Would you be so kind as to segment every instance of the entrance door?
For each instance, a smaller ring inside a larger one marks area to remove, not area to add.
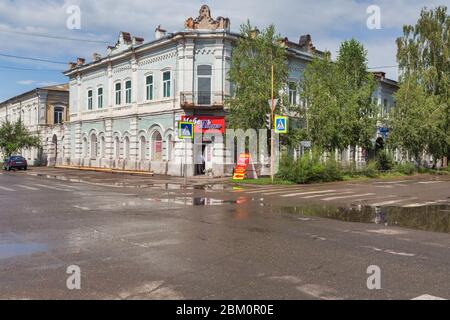
[[[213,143],[209,143],[205,145],[204,155],[205,163],[205,171],[211,171],[213,168]]]

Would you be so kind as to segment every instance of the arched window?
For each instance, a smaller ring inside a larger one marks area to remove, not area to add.
[[[114,141],[114,153],[115,159],[120,159],[120,142],[119,137],[116,137]]]
[[[92,134],[90,138],[90,156],[92,159],[96,159],[97,157],[98,151],[97,140],[97,136],[94,134]]]
[[[124,159],[127,159],[127,161],[130,157],[130,140],[128,136],[124,138]]]
[[[106,149],[106,143],[105,138],[103,135],[100,139],[100,157],[103,158],[105,157]]]
[[[143,136],[141,136],[139,142],[139,156],[140,160],[145,160],[146,158],[146,138]]]
[[[88,142],[86,136],[84,139],[83,137],[82,150],[82,157],[85,158],[88,156]]]
[[[172,135],[168,135],[167,138],[167,144],[166,148],[167,156],[167,161],[168,161],[172,160],[173,156],[173,148],[174,144],[173,137]]]
[[[162,142],[162,137],[159,131],[155,131],[152,135],[151,140],[151,148],[152,152],[151,155],[151,159],[154,161],[161,161],[162,159],[162,146],[163,140]]]

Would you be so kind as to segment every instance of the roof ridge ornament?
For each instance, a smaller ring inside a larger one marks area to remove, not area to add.
[[[211,17],[211,11],[208,5],[202,5],[199,11],[199,15],[195,20],[191,17],[185,21],[185,28],[192,30],[214,30],[221,29],[229,31],[230,27],[230,21],[228,18],[218,17],[216,20]]]

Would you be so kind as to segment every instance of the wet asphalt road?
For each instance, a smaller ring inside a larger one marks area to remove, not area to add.
[[[450,244],[448,203],[450,186],[448,179],[428,177],[396,182],[345,183],[297,187],[249,188],[233,190],[204,190],[170,190],[100,186],[52,180],[12,173],[0,174],[0,299],[411,299],[425,294],[450,299]],[[66,268],[75,264],[81,268],[81,290],[68,291]],[[367,269],[371,264],[381,268],[381,290],[369,290],[366,285]],[[381,213],[372,212],[381,202]],[[411,219],[415,222],[407,228],[392,225],[405,226]],[[388,207],[403,208],[392,213]],[[373,224],[374,216],[380,224]],[[367,223],[339,221],[362,221]]]

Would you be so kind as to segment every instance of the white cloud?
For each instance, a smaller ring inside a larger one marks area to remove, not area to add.
[[[33,80],[21,80],[16,82],[19,84],[22,85],[30,85],[35,83],[35,81]]]
[[[166,0],[42,0],[36,1],[17,0],[0,2],[0,41],[2,45],[0,52],[14,53],[58,60],[74,60],[77,56],[89,58],[93,52],[105,53],[107,44],[99,44],[32,37],[1,31],[4,30],[41,33],[73,38],[86,38],[108,42],[113,45],[120,31],[128,31],[135,35],[143,36],[147,41],[154,39],[153,30],[160,24],[169,31],[178,31],[183,29],[184,20],[188,17],[197,17],[200,6],[204,1]],[[213,17],[222,16],[231,18],[232,30],[239,31],[239,25],[250,19],[253,23],[263,27],[273,22],[280,33],[287,36],[293,41],[297,41],[302,34],[311,34],[318,49],[327,49],[335,53],[343,39],[354,37],[363,42],[369,50],[369,65],[374,66],[395,64],[395,37],[401,35],[403,25],[413,23],[417,20],[421,8],[425,6],[432,7],[449,0],[381,0],[366,1],[358,0],[281,0],[263,3],[259,0],[230,0],[219,2],[205,1],[210,5]],[[366,27],[367,7],[372,4],[380,5],[383,30],[368,31]],[[67,15],[66,10],[68,5],[79,5],[81,9],[81,30],[67,30],[66,25]],[[63,66],[49,65],[40,63],[40,67],[66,68]],[[388,70],[390,76],[395,76],[395,72]]]

